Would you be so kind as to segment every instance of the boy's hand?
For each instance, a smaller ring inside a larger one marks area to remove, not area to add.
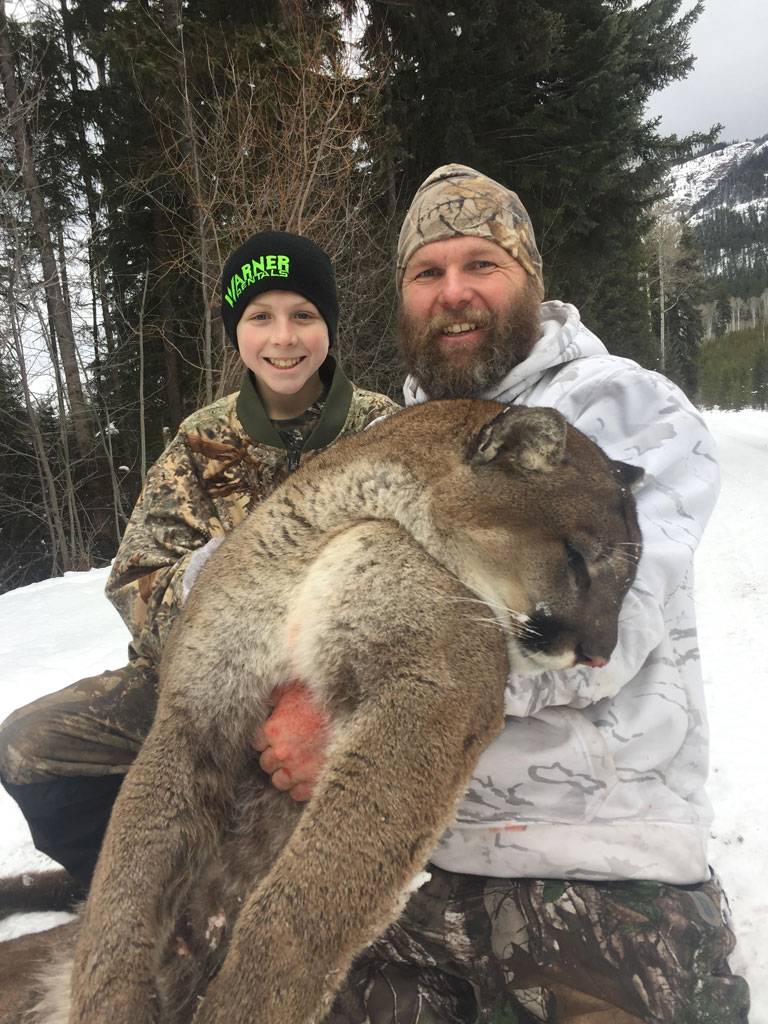
[[[302,683],[292,683],[277,689],[273,695],[274,710],[254,736],[253,747],[262,754],[259,760],[261,768],[270,775],[272,783],[277,789],[288,792],[295,801],[309,800],[324,760],[328,739],[328,716],[313,700],[307,688]]]

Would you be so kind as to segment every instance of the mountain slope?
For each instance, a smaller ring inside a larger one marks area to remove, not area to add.
[[[768,287],[768,135],[756,140],[719,145],[708,151],[678,165],[672,170],[670,204],[689,224],[703,252],[705,272],[712,282],[722,282],[724,294],[743,299],[760,296]]]

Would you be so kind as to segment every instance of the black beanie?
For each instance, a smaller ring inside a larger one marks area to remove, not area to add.
[[[327,325],[330,345],[335,340],[338,316],[338,302],[334,270],[329,257],[322,249],[306,237],[284,232],[266,231],[253,235],[229,257],[224,267],[221,284],[222,306],[222,317],[229,340],[237,350],[236,328],[246,306],[256,295],[273,290],[293,291],[311,301],[317,308]]]

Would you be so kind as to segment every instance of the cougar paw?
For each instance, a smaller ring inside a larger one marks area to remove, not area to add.
[[[323,764],[328,740],[328,716],[314,701],[307,687],[300,683],[293,683],[274,692],[275,703],[273,711],[255,736],[254,745],[261,754],[259,764],[269,775],[276,788],[289,792],[295,800],[308,800]]]

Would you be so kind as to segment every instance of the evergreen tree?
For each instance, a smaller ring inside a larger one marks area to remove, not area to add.
[[[763,325],[757,342],[752,365],[752,392],[753,400],[751,404],[756,408],[768,409],[768,337],[766,336],[765,325]]]
[[[530,0],[512,5],[496,0],[406,0],[395,5],[382,0],[371,0],[365,44],[371,62],[380,51],[391,64],[390,125],[397,129],[398,140],[391,150],[394,192],[403,208],[427,173],[443,162],[465,162],[515,188],[530,212],[542,251],[548,294],[575,302],[614,351],[648,357],[650,345],[644,295],[640,283],[643,235],[651,205],[660,196],[662,177],[671,159],[705,138],[697,134],[683,140],[659,135],[655,122],[644,119],[644,105],[652,92],[689,72],[688,32],[701,11],[701,4],[679,17],[681,0],[653,0],[638,7],[627,0]]]
[[[529,0],[513,5],[496,0],[372,0],[367,6],[351,0],[145,0],[135,4],[63,0],[39,7],[24,24],[7,23],[27,112],[34,110],[34,159],[72,322],[101,461],[82,468],[66,456],[73,439],[62,406],[31,416],[43,434],[28,465],[39,478],[42,444],[50,463],[50,479],[36,485],[40,524],[50,489],[68,535],[52,544],[106,560],[140,486],[142,463],[150,463],[181,418],[213,393],[238,386],[216,316],[216,283],[223,258],[248,232],[270,226],[307,232],[335,258],[343,306],[343,328],[336,351],[360,383],[396,394],[401,378],[391,337],[393,243],[405,208],[425,175],[442,162],[466,162],[516,188],[531,214],[544,258],[548,295],[574,301],[611,349],[654,365],[658,349],[648,314],[641,241],[666,163],[698,139],[664,138],[642,115],[648,94],[688,71],[687,34],[701,6],[680,17],[681,0],[583,0]],[[0,136],[0,183],[9,201],[0,212],[4,249],[24,250],[16,297],[39,333],[52,332],[27,298],[35,288],[35,242],[30,218],[12,213],[20,194],[13,138]],[[668,313],[670,372],[691,391],[698,328],[693,294]],[[745,255],[739,264],[743,297],[766,270],[760,221],[751,215],[731,225]],[[339,69],[340,15],[365,10],[365,74]],[[7,413],[21,423],[30,411],[13,404],[14,367],[7,365]]]
[[[42,509],[44,504],[41,492],[41,483],[17,373],[9,361],[0,360],[0,492],[0,592],[50,576],[51,566],[49,538]]]
[[[50,80],[44,78],[40,86],[35,89],[35,77],[39,75],[38,61],[29,61],[30,43],[33,54],[40,42],[38,26],[33,23],[22,30],[8,21],[4,0],[0,0],[0,72],[8,133],[13,142],[13,160],[8,172],[16,177],[16,185],[26,198],[34,231],[37,253],[42,272],[42,289],[50,323],[51,351],[57,351],[66,385],[67,400],[80,456],[84,459],[92,456],[93,431],[80,370],[69,297],[63,221],[55,216],[55,203],[50,202],[50,195],[62,195],[56,171],[47,165],[45,157],[48,150],[56,151],[55,141],[60,137],[59,124],[41,132],[30,112],[50,90]],[[61,180],[67,179],[66,162],[62,162]],[[44,29],[43,42],[47,44],[47,34]]]
[[[696,304],[689,295],[683,295],[668,313],[668,325],[670,341],[670,358],[666,374],[680,386],[693,401],[697,395],[697,361],[703,333],[701,314]]]
[[[729,299],[721,292],[716,302],[713,324],[713,335],[718,338],[722,337],[730,330],[732,319],[731,307]]]
[[[761,328],[736,331],[702,346],[698,362],[698,384],[701,401],[705,406],[731,409],[754,408],[765,408],[768,403],[768,338]]]

